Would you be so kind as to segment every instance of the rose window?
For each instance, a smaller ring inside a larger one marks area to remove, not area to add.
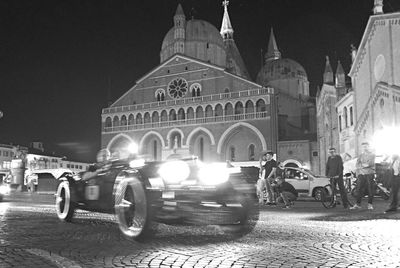
[[[181,98],[185,96],[188,90],[188,84],[186,80],[182,78],[178,78],[171,81],[168,86],[168,93],[171,98],[177,99]]]

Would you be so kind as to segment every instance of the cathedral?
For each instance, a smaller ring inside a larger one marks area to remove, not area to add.
[[[223,2],[223,16],[220,30],[207,21],[193,18],[187,19],[180,3],[172,19],[173,23],[172,28],[165,34],[160,51],[160,64],[137,80],[134,86],[108,107],[102,110],[101,146],[113,152],[132,142],[139,144],[139,153],[144,155],[150,160],[162,160],[174,157],[185,157],[195,155],[205,162],[216,161],[229,161],[233,163],[257,163],[262,152],[270,150],[277,154],[278,161],[315,169],[318,164],[318,157],[316,141],[316,132],[315,107],[309,95],[309,84],[306,72],[302,66],[294,60],[282,58],[272,28],[270,33],[269,42],[264,65],[258,73],[256,81],[252,81],[234,39],[234,32],[228,12],[228,0]]]

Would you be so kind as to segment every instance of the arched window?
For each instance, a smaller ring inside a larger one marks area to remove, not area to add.
[[[129,125],[133,125],[135,123],[135,119],[133,114],[130,114],[128,118],[128,123]]]
[[[174,109],[172,109],[169,114],[169,121],[175,121],[177,118],[176,113]]]
[[[264,100],[262,99],[261,99],[257,101],[256,104],[256,112],[265,112],[266,110],[266,105]]]
[[[235,114],[242,114],[243,112],[243,106],[242,101],[241,103],[240,101],[236,103],[235,106]]]
[[[197,97],[201,95],[201,85],[199,83],[195,83],[190,86],[190,90],[192,97]]]
[[[126,126],[127,124],[127,119],[125,115],[124,114],[121,118],[121,126]]]
[[[213,110],[211,105],[207,105],[205,111],[205,117],[212,117],[213,114]]]
[[[248,149],[248,154],[249,158],[247,158],[251,161],[254,161],[255,159],[255,146],[254,144],[250,144],[249,148]]]
[[[344,115],[343,114],[344,118],[345,124],[344,127],[347,128],[348,126],[348,120],[347,107],[344,107],[344,113],[343,111]]]
[[[139,114],[137,114],[136,119],[136,124],[142,124],[142,116],[139,112]]]
[[[204,112],[202,106],[198,106],[196,109],[196,118],[203,118],[204,116]]]
[[[158,102],[160,101],[164,101],[165,99],[165,90],[161,88],[157,89],[155,93],[155,97]]]
[[[217,104],[215,108],[215,112],[213,113],[215,113],[215,117],[223,116],[223,109],[221,104]]]
[[[105,127],[108,128],[112,127],[112,122],[111,117],[107,117],[105,123]]]
[[[117,127],[121,124],[120,123],[118,116],[114,116],[113,121],[113,127]]]
[[[339,131],[342,131],[342,118],[340,114],[339,117]]]
[[[151,123],[150,116],[149,112],[146,112],[144,115],[144,123]]]
[[[185,120],[185,112],[183,108],[180,108],[178,111],[178,120]]]
[[[161,120],[162,122],[167,121],[168,121],[168,116],[166,110],[163,110],[161,113]]]
[[[247,114],[250,113],[254,113],[254,106],[252,101],[250,100],[249,99],[246,103],[245,109],[245,113]]]
[[[235,161],[235,147],[231,146],[229,151],[230,155],[230,161]]]
[[[194,109],[191,107],[190,106],[187,110],[187,119],[194,119]]]
[[[353,121],[353,107],[350,107],[349,109],[350,113],[349,111],[350,115],[350,126],[353,126],[354,122]]]
[[[233,107],[231,103],[227,103],[225,106],[225,115],[232,115],[233,113]]]
[[[155,123],[159,122],[159,115],[157,111],[154,111],[152,114],[152,122]]]

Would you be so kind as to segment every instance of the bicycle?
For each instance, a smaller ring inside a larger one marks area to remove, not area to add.
[[[338,200],[337,196],[340,191],[337,189],[338,185],[336,181],[338,179],[338,175],[334,177],[330,178],[331,183],[325,186],[324,187],[322,192],[321,193],[321,201],[322,205],[326,208],[333,208],[340,203]],[[348,203],[349,207],[355,205],[353,204],[348,195]],[[332,182],[334,182],[335,187],[332,187]]]

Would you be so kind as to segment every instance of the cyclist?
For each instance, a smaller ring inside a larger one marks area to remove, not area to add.
[[[336,149],[332,147],[329,150],[329,156],[326,165],[326,176],[330,178],[330,183],[332,187],[333,191],[335,191],[337,184],[339,187],[340,194],[342,201],[343,207],[346,209],[350,207],[349,203],[343,180],[343,162],[341,156],[338,154],[336,154]]]

